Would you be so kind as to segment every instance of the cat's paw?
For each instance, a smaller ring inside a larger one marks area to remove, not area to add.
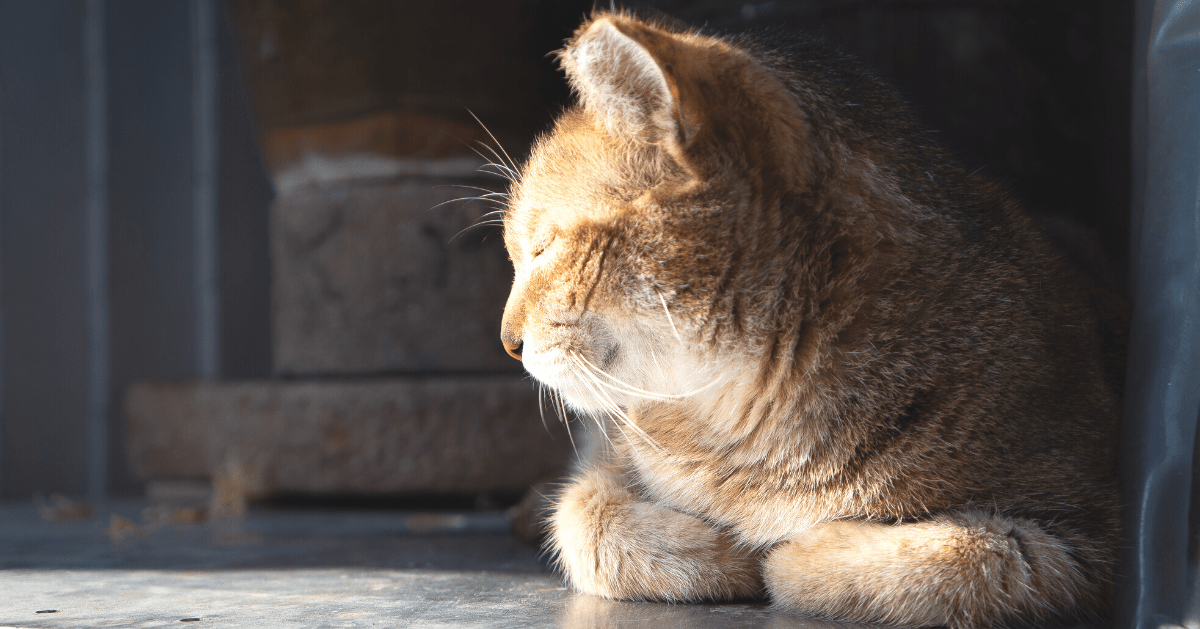
[[[639,500],[615,480],[600,473],[587,473],[575,481],[561,496],[552,519],[551,543],[559,564],[574,587],[583,592],[615,599],[678,601],[721,600],[759,595],[762,589],[758,557],[733,545],[731,538],[699,519],[655,504]]]
[[[1011,626],[1039,626],[1085,615],[1083,610],[1100,608],[1099,591],[1085,581],[1085,574],[1062,539],[1052,535],[1035,522],[970,510],[941,514],[922,521],[899,524],[857,521],[835,521],[818,524],[807,532],[774,547],[764,561],[764,577],[773,602],[783,608],[813,616],[858,622],[910,626],[941,626],[958,629]]]

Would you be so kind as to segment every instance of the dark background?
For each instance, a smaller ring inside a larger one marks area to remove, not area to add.
[[[418,140],[396,146],[397,156],[418,159],[469,154],[469,141],[481,137],[472,111],[516,158],[569,98],[549,51],[560,47],[592,3],[512,0],[441,3],[352,0],[199,0],[165,3],[148,0],[0,0],[0,496],[23,499],[35,493],[132,494],[142,488],[127,472],[120,408],[124,389],[135,380],[173,378],[272,378],[267,210],[272,196],[269,165],[280,163],[273,140],[282,132],[388,112],[417,121]],[[1117,270],[1125,268],[1130,187],[1129,136],[1132,6],[1116,1],[791,1],[789,2],[632,2],[717,30],[782,27],[819,31],[856,54],[898,88],[970,168],[1004,180],[1037,212],[1064,217],[1095,233]],[[207,239],[197,237],[198,198],[214,197],[218,230]],[[197,88],[198,57],[216,59],[215,91]],[[218,259],[217,282],[200,286],[205,255]],[[204,324],[199,312],[205,300],[220,305],[216,323]],[[215,103],[219,113],[211,132],[204,131],[204,102]],[[216,162],[203,158],[204,133],[215,133]],[[206,11],[216,19],[212,37],[196,39]],[[105,244],[99,259],[87,247],[98,238]],[[101,94],[99,118],[88,94]],[[104,46],[87,45],[98,32]]]

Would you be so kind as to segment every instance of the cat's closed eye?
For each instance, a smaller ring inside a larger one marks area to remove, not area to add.
[[[531,258],[536,259],[542,255],[557,240],[557,235],[551,235],[550,238],[538,246],[534,248]]]

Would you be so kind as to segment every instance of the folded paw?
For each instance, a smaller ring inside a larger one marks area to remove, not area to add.
[[[615,599],[682,601],[715,600],[754,596],[761,592],[761,579],[757,556],[734,546],[731,538],[698,518],[638,499],[615,479],[597,471],[580,476],[561,496],[551,522],[551,543],[559,564],[574,587],[583,592]]]

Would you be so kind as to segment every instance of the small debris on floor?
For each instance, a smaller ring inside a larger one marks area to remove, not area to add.
[[[143,537],[150,531],[138,526],[132,519],[116,514],[110,514],[110,524],[102,533],[114,543],[120,544],[130,537],[134,536]]]
[[[261,497],[263,484],[257,467],[245,464],[231,455],[220,468],[212,471],[212,484],[213,490],[209,512],[214,519],[240,520],[245,517],[249,501]]]
[[[208,509],[196,507],[179,507],[166,504],[158,504],[143,510],[142,517],[147,526],[154,525],[158,526],[170,524],[199,524],[205,522],[208,518]]]
[[[89,520],[93,517],[95,510],[89,503],[72,499],[60,494],[52,494],[48,500],[37,494],[34,499],[39,515],[45,520],[53,522],[65,522]]]

